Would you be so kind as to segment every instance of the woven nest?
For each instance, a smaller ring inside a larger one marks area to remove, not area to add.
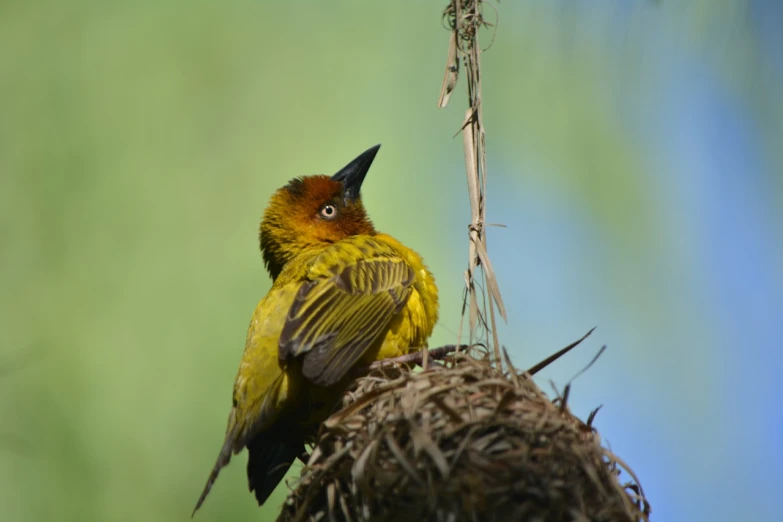
[[[648,521],[649,507],[637,482],[620,485],[620,460],[601,446],[598,432],[572,415],[562,397],[550,401],[527,374],[499,370],[486,353],[479,359],[463,354],[453,354],[440,366],[428,372],[413,371],[404,366],[376,370],[357,380],[353,388],[345,394],[341,408],[324,423],[310,458],[289,495],[277,521],[383,521],[388,520],[479,521]]]

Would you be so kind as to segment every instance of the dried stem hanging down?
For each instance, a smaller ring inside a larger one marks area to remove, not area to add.
[[[498,283],[488,255],[485,232],[486,222],[486,177],[487,173],[484,129],[482,114],[482,106],[479,31],[481,27],[491,25],[483,17],[483,2],[479,0],[452,0],[442,15],[451,33],[445,74],[438,103],[439,108],[445,107],[457,83],[460,59],[464,62],[469,106],[462,127],[468,188],[471,210],[471,221],[469,227],[469,264],[464,276],[466,286],[463,305],[463,319],[465,308],[469,310],[469,344],[482,343],[477,327],[481,327],[487,335],[491,332],[495,361],[502,367],[501,351],[496,329],[495,306],[502,317],[506,321],[506,314]],[[482,284],[478,284],[477,277],[481,278]],[[476,270],[481,267],[481,276]],[[489,293],[488,299],[484,291]],[[490,344],[487,337],[486,345]]]

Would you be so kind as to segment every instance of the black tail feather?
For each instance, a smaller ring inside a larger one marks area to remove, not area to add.
[[[290,467],[297,458],[305,452],[304,444],[300,435],[284,426],[276,426],[270,430],[259,433],[247,444],[248,454],[247,472],[250,492],[254,492],[259,505],[263,504],[281,481]]]
[[[191,515],[192,518],[198,509],[200,508],[210,491],[219,474],[220,470],[228,464],[231,458],[238,430],[236,422],[236,410],[232,408],[228,422],[228,426],[223,445],[216,461],[209,475],[208,479]]]

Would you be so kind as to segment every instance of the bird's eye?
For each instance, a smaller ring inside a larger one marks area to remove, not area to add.
[[[337,210],[335,206],[331,204],[328,204],[321,208],[320,215],[323,219],[331,220],[337,216]]]

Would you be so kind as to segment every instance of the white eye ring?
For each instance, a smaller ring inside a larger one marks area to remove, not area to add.
[[[329,220],[334,219],[337,215],[337,210],[335,206],[331,204],[326,204],[320,211],[320,216],[324,219]]]

